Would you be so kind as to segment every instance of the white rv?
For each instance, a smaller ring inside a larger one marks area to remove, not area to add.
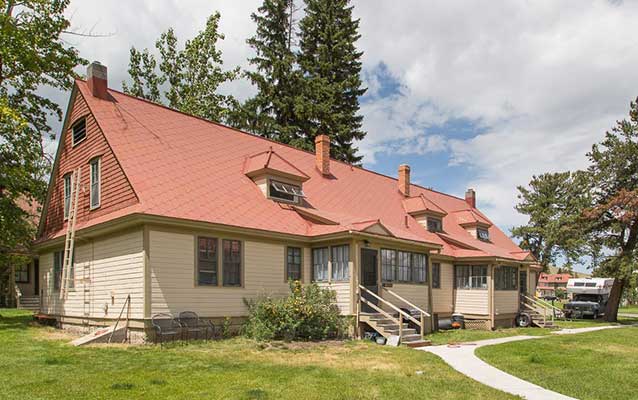
[[[610,278],[574,278],[568,280],[567,287],[567,293],[572,295],[572,300],[564,306],[565,315],[570,318],[582,318],[586,316],[590,316],[595,319],[604,314],[608,299],[613,285],[614,279]]]

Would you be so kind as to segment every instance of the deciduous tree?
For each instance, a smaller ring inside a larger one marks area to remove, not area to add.
[[[159,72],[157,70],[157,59],[146,49],[140,52],[133,47],[130,52],[129,73],[132,84],[123,83],[124,92],[156,102],[163,102],[161,89],[166,82],[168,87],[163,95],[169,107],[210,120],[224,122],[228,120],[231,110],[236,107],[236,101],[233,96],[220,94],[220,85],[238,78],[239,69],[224,70],[221,50],[217,50],[217,42],[224,39],[224,35],[219,32],[220,13],[216,12],[208,18],[205,29],[197,34],[193,39],[186,41],[184,49],[177,49],[178,41],[172,28],[162,34],[155,44],[160,55]]]
[[[54,135],[48,121],[50,117],[62,119],[62,111],[56,103],[41,95],[41,87],[47,87],[62,90],[70,90],[73,84],[73,68],[80,64],[86,64],[85,60],[80,57],[77,50],[60,38],[71,25],[64,15],[69,0],[27,0],[19,2],[0,0],[0,249],[0,277],[9,265],[24,261],[24,256],[35,234],[35,227],[28,210],[33,202],[42,203],[46,189],[46,178],[50,165],[43,149],[43,141],[47,136],[53,140]]]

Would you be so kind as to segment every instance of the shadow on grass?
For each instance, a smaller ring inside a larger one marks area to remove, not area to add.
[[[21,310],[9,309],[0,309],[0,330],[9,329],[27,329],[29,324],[34,321],[33,314],[29,312],[25,312]]]

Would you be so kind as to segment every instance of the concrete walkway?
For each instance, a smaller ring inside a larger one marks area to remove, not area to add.
[[[504,372],[479,359],[474,353],[475,349],[484,346],[524,340],[541,339],[549,336],[514,336],[510,337],[485,340],[453,346],[444,345],[418,348],[417,350],[427,351],[440,357],[453,368],[471,378],[486,385],[508,393],[520,396],[528,400],[577,400],[573,398],[541,387]],[[620,328],[628,326],[604,326],[584,328],[569,329],[553,332],[560,335],[581,333],[609,329]]]

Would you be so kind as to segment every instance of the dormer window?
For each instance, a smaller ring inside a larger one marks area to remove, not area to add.
[[[74,146],[83,141],[86,137],[86,118],[81,118],[73,124],[72,129],[72,142],[73,146]]]
[[[281,200],[291,202],[298,203],[300,198],[305,196],[300,186],[282,182],[271,180],[269,187],[269,197],[277,200]]]
[[[489,231],[487,230],[489,229],[477,227],[477,238],[484,241],[488,241],[490,240],[489,235]]]
[[[428,231],[433,232],[441,232],[443,231],[442,226],[442,220],[438,218],[431,217],[427,217],[427,227]]]

